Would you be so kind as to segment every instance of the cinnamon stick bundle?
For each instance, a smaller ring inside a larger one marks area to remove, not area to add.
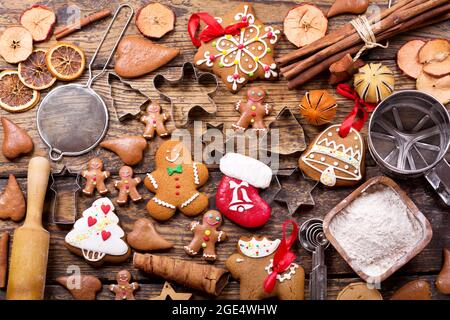
[[[161,277],[168,281],[172,281],[185,286],[216,296],[220,295],[223,289],[227,285],[229,278],[229,271],[209,265],[200,264],[189,261],[163,256],[147,254],[134,253],[133,263],[134,267],[152,275]]]
[[[8,232],[5,232],[0,235],[0,288],[5,288],[6,284],[7,269],[8,261],[9,238],[9,236]]]
[[[111,11],[107,9],[97,12],[83,18],[78,22],[56,29],[55,34],[55,36],[57,40],[66,36],[80,29],[85,26],[94,22],[102,19],[111,15]]]

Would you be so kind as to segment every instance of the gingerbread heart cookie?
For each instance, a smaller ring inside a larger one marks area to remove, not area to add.
[[[359,132],[352,127],[347,136],[343,138],[339,134],[340,125],[332,125],[318,135],[299,159],[299,166],[307,176],[329,187],[340,186],[351,186],[356,184],[361,181],[365,173],[365,144],[363,139]]]
[[[203,164],[192,161],[191,155],[188,149],[179,141],[170,140],[163,143],[159,148],[156,153],[155,159],[156,163],[156,170],[148,174],[144,180],[145,186],[156,195],[147,203],[147,209],[151,216],[158,220],[169,220],[174,214],[178,208],[185,216],[196,216],[205,210],[208,205],[208,197],[203,193],[197,191],[197,189],[204,185],[208,179],[208,168]]]
[[[253,81],[258,79],[267,80],[272,80],[278,77],[277,68],[273,56],[273,50],[280,37],[280,31],[270,26],[266,26],[257,18],[251,5],[246,3],[239,6],[222,18],[215,18],[223,28],[238,24],[243,26],[238,33],[234,35],[228,34],[218,37],[211,41],[202,43],[198,51],[194,57],[194,62],[197,67],[205,71],[211,71],[221,77],[226,86],[230,91],[235,92],[239,91],[248,81]]]
[[[92,206],[84,211],[81,218],[76,221],[71,231],[66,235],[65,240],[67,248],[72,252],[80,256],[84,257],[87,262],[95,266],[99,266],[104,262],[119,263],[125,261],[131,253],[129,246],[125,241],[125,233],[119,225],[119,219],[114,212],[114,207],[111,201],[107,198],[100,198],[95,201]]]

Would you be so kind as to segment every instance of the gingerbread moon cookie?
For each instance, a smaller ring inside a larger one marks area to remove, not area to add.
[[[163,143],[159,148],[156,153],[155,159],[156,163],[156,170],[148,174],[144,180],[145,186],[156,195],[147,203],[147,209],[151,216],[158,220],[169,220],[174,214],[178,208],[185,216],[196,216],[205,210],[208,206],[208,197],[203,193],[197,191],[197,189],[204,185],[208,179],[208,169],[204,164],[193,162],[189,150],[181,142],[171,140]]]
[[[271,240],[266,237],[241,237],[238,243],[238,252],[230,256],[226,262],[226,266],[234,278],[240,281],[240,300],[258,300],[272,297],[276,297],[282,300],[304,300],[304,271],[302,267],[294,262],[289,266],[285,272],[277,274],[275,288],[269,293],[265,292],[264,287],[264,282],[268,275],[272,274],[272,267],[274,255],[281,242],[279,239]]]
[[[364,141],[359,132],[352,128],[346,137],[342,138],[339,134],[340,125],[332,125],[322,132],[318,136],[309,146],[299,159],[299,166],[306,175],[314,180],[319,181],[326,186],[332,187],[337,186],[349,186],[354,185],[361,181],[365,173],[365,146]]]
[[[84,211],[81,218],[76,221],[72,230],[66,235],[65,239],[66,245],[70,251],[80,256],[84,257],[87,262],[96,266],[100,265],[104,262],[119,263],[125,261],[131,253],[129,246],[125,241],[125,233],[119,225],[119,218],[115,215],[113,203],[107,198],[100,198],[95,201],[92,206]]]
[[[207,71],[211,71],[222,78],[227,88],[233,92],[239,91],[247,82],[259,79],[268,80],[273,80],[278,76],[277,69],[273,56],[273,49],[280,37],[280,31],[270,26],[265,26],[261,21],[256,18],[254,11],[251,5],[247,3],[238,6],[237,8],[222,18],[216,18],[221,25],[225,28],[240,22],[248,23],[247,27],[241,29],[239,34],[235,35],[224,35],[206,43],[202,43],[194,58],[194,63],[202,70]]]

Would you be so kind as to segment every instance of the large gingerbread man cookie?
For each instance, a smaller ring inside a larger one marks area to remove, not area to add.
[[[248,26],[241,28],[239,33],[235,35],[226,34],[211,41],[202,43],[198,51],[194,57],[194,62],[197,67],[205,71],[211,71],[222,78],[228,89],[233,92],[237,92],[249,81],[253,81],[258,79],[269,80],[275,79],[278,75],[276,71],[277,67],[274,61],[273,54],[273,49],[280,36],[280,31],[270,26],[265,26],[261,21],[256,18],[253,8],[250,4],[246,3],[240,5],[234,10],[226,15],[222,18],[216,18],[223,28],[242,22]]]
[[[189,229],[193,232],[194,236],[190,244],[184,247],[185,252],[189,255],[194,256],[198,254],[203,249],[203,258],[208,261],[215,261],[217,256],[215,249],[216,243],[222,242],[227,239],[225,232],[218,230],[223,221],[222,216],[217,210],[210,210],[203,215],[203,218],[201,223],[197,221],[190,223]]]
[[[208,178],[208,169],[204,164],[193,162],[190,152],[181,142],[171,140],[163,143],[156,152],[155,160],[156,164],[156,170],[148,174],[144,180],[145,186],[156,195],[147,203],[147,209],[151,216],[158,220],[168,220],[174,215],[177,209],[187,216],[196,216],[205,210],[208,205],[208,197],[197,190],[207,182]]]
[[[250,126],[256,130],[266,130],[266,126],[264,124],[263,118],[269,115],[272,110],[272,106],[264,102],[266,97],[266,93],[264,89],[260,87],[250,87],[247,92],[247,99],[246,103],[241,100],[237,101],[235,108],[241,115],[241,116],[237,123],[232,125],[234,129],[241,130],[245,130]]]
[[[268,294],[264,289],[264,284],[265,280],[272,272],[274,255],[281,242],[279,239],[271,240],[266,237],[241,237],[238,243],[238,252],[233,254],[227,259],[226,264],[227,269],[231,272],[232,277],[240,281],[240,300],[257,300],[276,297],[282,300],[304,300],[304,271],[302,267],[296,263],[292,262],[288,268],[282,273],[276,274],[276,282],[272,291]]]

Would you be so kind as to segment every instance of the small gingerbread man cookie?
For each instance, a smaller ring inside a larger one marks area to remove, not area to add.
[[[185,252],[189,255],[194,256],[198,254],[201,249],[203,250],[203,258],[208,261],[215,261],[216,259],[215,245],[226,240],[226,236],[225,232],[217,230],[223,223],[222,215],[217,210],[210,210],[205,213],[202,220],[202,223],[198,222],[192,222],[189,228],[194,233],[194,237],[189,245],[184,247]]]
[[[131,279],[131,273],[126,270],[122,270],[117,273],[116,279],[117,281],[117,285],[114,284],[109,286],[109,290],[116,294],[115,300],[135,300],[133,292],[139,288],[139,284],[136,282],[130,283]]]
[[[110,171],[103,171],[103,161],[99,158],[94,158],[89,161],[87,170],[83,170],[81,174],[86,180],[86,184],[84,190],[83,188],[83,193],[87,195],[92,195],[95,189],[102,195],[107,193],[108,189],[106,188],[105,181],[110,175]]]
[[[235,107],[236,111],[240,112],[241,116],[237,123],[233,124],[232,127],[238,130],[244,131],[250,126],[256,130],[266,130],[266,126],[264,125],[263,118],[268,115],[269,115],[272,110],[272,106],[264,102],[266,95],[265,90],[260,87],[250,87],[247,92],[247,102],[243,103],[241,99],[237,102]]]
[[[116,180],[114,185],[119,191],[119,195],[117,199],[117,204],[125,204],[128,200],[128,196],[134,202],[141,200],[142,198],[136,188],[141,182],[141,178],[137,177],[133,178],[133,169],[128,166],[122,166],[119,172],[119,176],[121,180]]]
[[[171,116],[163,112],[161,114],[161,108],[158,101],[154,101],[148,105],[145,114],[139,120],[146,125],[145,130],[142,136],[147,139],[152,139],[156,131],[157,136],[163,137],[169,134],[164,124]]]

